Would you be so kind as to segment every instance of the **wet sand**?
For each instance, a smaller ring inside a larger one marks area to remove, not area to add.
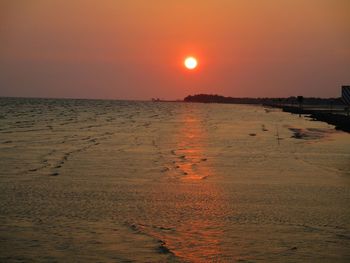
[[[0,98],[0,262],[258,262],[348,262],[350,258],[350,135],[322,122],[315,122],[273,109],[246,105],[74,100],[7,99]]]

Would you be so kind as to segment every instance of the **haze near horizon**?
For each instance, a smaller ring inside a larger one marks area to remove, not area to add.
[[[190,94],[205,93],[236,97],[284,97],[298,95],[320,97],[340,97],[340,85],[350,84],[350,23],[349,18],[350,2],[345,0],[324,0],[248,1],[238,0],[202,1],[198,0],[186,1],[135,0],[125,1],[99,0],[50,1],[36,0],[28,1],[14,0],[2,0],[0,6],[0,96],[123,99],[148,99],[155,97],[166,99],[181,99]],[[192,71],[187,70],[182,63],[187,56],[193,56],[198,59],[198,67]]]

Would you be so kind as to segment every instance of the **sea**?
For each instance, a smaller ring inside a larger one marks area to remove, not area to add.
[[[350,262],[350,134],[336,130],[331,125],[259,105],[213,104],[170,102],[15,98],[0,98],[0,262]]]

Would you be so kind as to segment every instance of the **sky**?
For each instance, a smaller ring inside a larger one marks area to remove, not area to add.
[[[119,99],[148,100],[152,98],[181,99],[190,94],[205,93],[236,97],[285,97],[298,95],[320,97],[340,97],[341,85],[350,85],[350,0],[168,0],[0,0],[0,96],[74,98]],[[198,58],[198,67],[192,71],[185,69],[182,61],[189,55]]]

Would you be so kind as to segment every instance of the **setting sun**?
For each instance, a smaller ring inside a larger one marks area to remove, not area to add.
[[[184,60],[184,64],[186,68],[192,70],[196,68],[198,64],[197,59],[193,57],[188,57]]]

